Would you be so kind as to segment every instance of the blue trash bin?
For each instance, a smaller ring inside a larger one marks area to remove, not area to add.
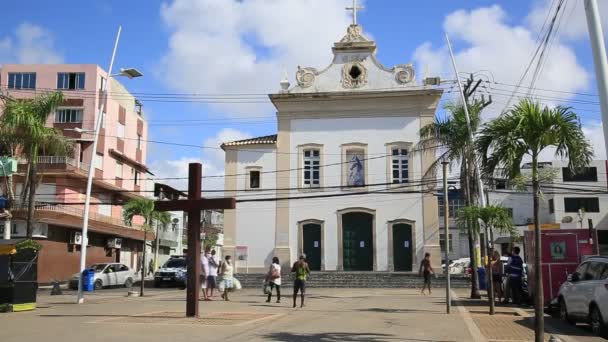
[[[479,285],[479,289],[481,290],[485,290],[487,289],[487,285],[486,272],[484,267],[479,267],[477,271],[478,273]]]
[[[94,270],[90,269],[85,269],[82,274],[82,287],[83,291],[91,292],[94,291]]]

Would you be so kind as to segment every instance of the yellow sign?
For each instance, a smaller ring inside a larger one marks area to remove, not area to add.
[[[540,224],[540,229],[543,230],[559,230],[560,228],[560,224],[558,223],[550,223],[546,224]],[[528,225],[528,229],[530,230],[534,230],[534,225],[532,224],[533,225]]]

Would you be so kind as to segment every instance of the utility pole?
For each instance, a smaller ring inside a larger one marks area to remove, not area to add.
[[[448,190],[447,173],[447,169],[449,162],[444,161],[442,162],[443,172],[443,181],[444,201],[443,199],[444,207],[444,212],[445,248],[446,282],[446,313],[450,314],[451,309],[450,278],[450,270],[449,249],[450,245],[449,236],[449,209]]]
[[[593,54],[597,83],[601,111],[606,153],[608,153],[608,62],[601,23],[600,15],[597,0],[585,0],[585,9],[588,27]]]

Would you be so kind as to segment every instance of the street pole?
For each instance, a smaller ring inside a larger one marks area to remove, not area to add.
[[[446,282],[446,313],[450,314],[451,311],[450,274],[449,245],[450,247],[449,236],[449,207],[448,192],[447,171],[447,167],[450,162],[442,161],[443,171],[443,180],[444,202],[444,216],[445,244],[445,248]]]
[[[600,106],[602,117],[602,121],[606,153],[608,153],[608,62],[601,23],[600,15],[597,0],[585,0],[585,9],[588,27],[593,54],[597,82],[598,92],[600,100]]]
[[[158,259],[159,241],[159,222],[156,222],[156,234],[155,245],[154,264],[154,270],[155,272],[158,268]]]
[[[121,32],[121,26],[119,26],[107,74],[107,80],[103,86],[101,102],[95,124],[95,128],[92,149],[92,155],[87,178],[87,184],[83,219],[82,238],[80,260],[80,274],[78,284],[78,292],[77,303],[80,304],[84,303],[82,277],[82,273],[86,267],[86,251],[88,243],[88,228],[91,196],[92,184],[95,168],[94,163],[98,142],[99,134],[103,119],[103,114],[105,111],[105,105],[108,95],[108,87],[109,85],[116,52],[118,45]]]

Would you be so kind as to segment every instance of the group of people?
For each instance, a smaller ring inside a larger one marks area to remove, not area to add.
[[[216,256],[216,251],[207,249],[204,255],[201,259],[202,277],[201,285],[204,301],[211,301],[213,297],[215,289],[218,289],[223,300],[229,301],[229,293],[242,288],[239,280],[234,275],[234,268],[230,255],[226,256],[224,261],[217,261]],[[293,265],[291,271],[295,276],[293,290],[293,307],[296,308],[297,295],[300,294],[300,307],[304,307],[306,284],[307,277],[310,273],[310,269],[303,254],[298,259]],[[282,273],[280,262],[278,257],[274,257],[271,265],[266,275],[265,281],[269,288],[267,295],[267,303],[271,302],[273,290],[276,291],[277,303],[280,303],[281,297]],[[217,282],[218,277],[218,275],[221,281]]]
[[[232,263],[232,259],[230,255],[225,256],[224,261],[217,260],[215,250],[206,249],[204,255],[201,259],[201,267],[202,275],[201,284],[204,301],[211,301],[213,297],[215,288],[221,293],[221,298],[226,301],[229,301],[229,293],[233,291],[241,289],[241,285],[238,279],[234,277],[234,267]],[[218,276],[219,275],[220,280],[218,283]]]
[[[507,253],[508,261],[506,265],[503,264],[500,253],[496,250],[492,257],[491,265],[493,286],[494,288],[495,298],[505,304],[509,304],[510,300],[514,304],[519,305],[521,304],[524,296],[523,287],[524,265],[523,260],[519,255],[521,251],[519,247],[515,246],[513,249],[512,253]]]
[[[306,284],[307,277],[310,273],[310,269],[306,261],[305,255],[300,255],[299,259],[292,266],[291,272],[295,274],[293,289],[293,308],[297,307],[297,300],[298,292],[300,295],[300,307],[304,307]],[[266,302],[269,303],[272,298],[272,294],[273,290],[276,290],[277,299],[276,303],[280,303],[282,278],[280,262],[278,257],[274,257],[271,265],[266,275],[265,284],[268,288],[267,298]]]

